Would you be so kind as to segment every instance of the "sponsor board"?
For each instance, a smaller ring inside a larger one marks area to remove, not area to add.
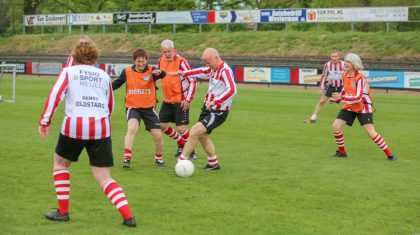
[[[32,74],[40,74],[51,75],[55,75],[59,74],[62,70],[62,68],[63,64],[61,63],[40,62],[32,62]]]
[[[316,84],[321,81],[320,80],[322,75],[318,73],[317,69],[307,69],[303,68],[305,69],[299,69],[299,84]]]
[[[286,9],[282,10],[261,10],[261,22],[305,22],[306,20],[306,9]]]
[[[27,26],[50,25],[66,25],[67,21],[66,22],[67,16],[64,14],[52,14],[50,15],[25,15],[24,18],[24,25]]]
[[[92,13],[90,14],[68,14],[68,23],[71,25],[90,25],[101,24],[99,25],[112,24],[113,22],[113,14],[111,13]]]
[[[16,73],[25,73],[26,71],[26,63],[16,62],[11,62],[1,61],[0,64],[3,65],[15,65],[16,67]],[[7,73],[11,73],[13,72],[13,68],[11,67],[3,67],[1,68],[2,72]]]
[[[215,19],[215,23],[259,23],[260,21],[260,11],[256,10],[238,10],[236,11],[215,11],[216,18]]]
[[[270,73],[272,83],[285,83],[290,84],[290,68],[271,68],[271,75]]]
[[[270,80],[271,74],[271,68],[259,67],[244,67],[244,81],[247,82],[260,82],[267,83],[271,82],[271,78]]]
[[[159,24],[192,24],[193,22],[193,20],[190,12],[156,12],[156,23]]]
[[[207,11],[192,11],[190,12],[192,19],[193,23],[208,23],[208,15]]]
[[[377,22],[408,21],[408,7],[374,7],[370,8],[334,8],[312,9],[307,9],[307,13],[306,20],[308,22]]]
[[[404,75],[404,88],[415,88],[420,89],[420,72],[405,72]]]
[[[374,71],[370,70],[368,73],[368,76],[366,76],[367,81],[368,81],[370,86],[373,87],[378,87],[399,88],[403,88],[404,86],[404,73],[400,71]]]

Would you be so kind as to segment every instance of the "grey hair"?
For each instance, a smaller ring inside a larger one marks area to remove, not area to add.
[[[350,62],[353,65],[356,70],[360,70],[364,68],[363,63],[362,65],[361,57],[360,59],[359,55],[352,53],[350,53],[346,55],[345,60]]]
[[[161,49],[168,48],[175,48],[174,45],[173,41],[169,40],[170,39],[166,39],[162,41],[161,44]]]

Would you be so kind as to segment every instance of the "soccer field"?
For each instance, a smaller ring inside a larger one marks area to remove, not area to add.
[[[57,207],[52,178],[52,158],[64,113],[62,103],[53,120],[49,138],[44,140],[39,139],[37,130],[39,118],[47,95],[54,81],[54,77],[17,76],[17,103],[0,103],[0,234],[363,234],[420,234],[420,95],[373,93],[377,111],[374,115],[376,129],[385,139],[389,147],[399,157],[396,162],[388,162],[385,155],[364,132],[357,122],[353,127],[344,129],[348,159],[339,159],[329,157],[336,149],[331,126],[340,106],[326,104],[316,124],[310,125],[302,123],[311,114],[319,96],[315,90],[273,88],[238,85],[238,92],[226,122],[211,134],[222,167],[220,171],[203,171],[199,169],[206,164],[206,157],[201,147],[197,147],[199,158],[194,161],[196,170],[191,178],[177,178],[171,169],[177,160],[173,156],[177,146],[173,140],[164,135],[164,155],[169,168],[161,169],[154,166],[154,149],[151,137],[142,124],[134,144],[132,169],[122,169],[123,141],[126,130],[124,107],[124,86],[115,93],[115,111],[112,117],[112,135],[115,165],[111,174],[124,189],[139,226],[133,229],[122,226],[120,215],[96,183],[91,173],[86,153],[71,167],[70,222],[63,223],[46,220],[43,213]],[[199,86],[191,108],[190,119],[195,124],[208,85],[204,83]]]

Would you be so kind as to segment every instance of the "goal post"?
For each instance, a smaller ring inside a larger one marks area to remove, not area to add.
[[[10,102],[14,103],[16,100],[16,74],[17,66],[13,64],[0,64],[0,102]]]

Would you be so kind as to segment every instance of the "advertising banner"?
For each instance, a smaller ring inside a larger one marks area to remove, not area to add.
[[[377,22],[408,21],[408,7],[374,7],[370,8],[335,8],[313,9],[307,9],[307,14],[306,21],[309,22]]]
[[[231,10],[233,11],[215,11],[216,16],[215,21],[215,23],[259,23],[260,21],[260,12],[257,10],[241,10],[235,11]]]
[[[130,13],[114,13],[113,16],[113,23],[116,24],[125,24],[129,23],[130,24],[149,24],[156,23],[156,13],[154,12],[134,12]]]
[[[405,72],[404,75],[404,88],[413,88],[420,89],[420,72]]]
[[[316,84],[319,82],[322,75],[318,73],[317,69],[299,69],[299,84]]]
[[[290,68],[271,68],[271,82],[274,83],[285,83],[289,84],[290,82]]]
[[[404,73],[399,71],[374,71],[370,70],[367,77],[366,78],[368,81],[370,86],[372,87],[399,88],[403,88],[404,86]]]
[[[270,68],[256,67],[244,67],[244,81],[247,82],[261,82],[266,83],[271,82],[270,75],[271,77],[271,70]]]
[[[109,76],[113,77],[117,77],[121,74],[122,70],[129,66],[132,66],[132,64],[105,64],[105,70],[108,74]]]
[[[206,11],[192,11],[190,13],[194,24],[195,23],[209,23],[208,18],[208,12]]]
[[[192,24],[193,22],[192,16],[191,16],[190,12],[183,12],[179,11],[181,12],[156,12],[156,23],[159,24]]]
[[[67,18],[65,14],[53,14],[49,15],[25,15],[24,18],[24,25],[26,26],[30,26],[49,25],[66,25],[67,22],[66,19]]]
[[[68,14],[68,23],[71,25],[90,25],[101,24],[99,25],[112,24],[113,22],[113,14],[111,13],[88,13],[86,14]]]
[[[62,70],[62,63],[57,63],[39,62],[32,62],[32,74],[37,74],[54,75],[58,75]]]
[[[285,9],[283,10],[261,10],[261,22],[267,22],[271,23],[276,22],[305,22],[306,20],[306,9]]]
[[[15,65],[16,67],[16,73],[25,73],[26,71],[26,63],[15,62],[11,62],[1,61],[0,64],[5,65]],[[9,67],[2,67],[3,72],[6,73],[11,73],[13,72],[13,68]]]

